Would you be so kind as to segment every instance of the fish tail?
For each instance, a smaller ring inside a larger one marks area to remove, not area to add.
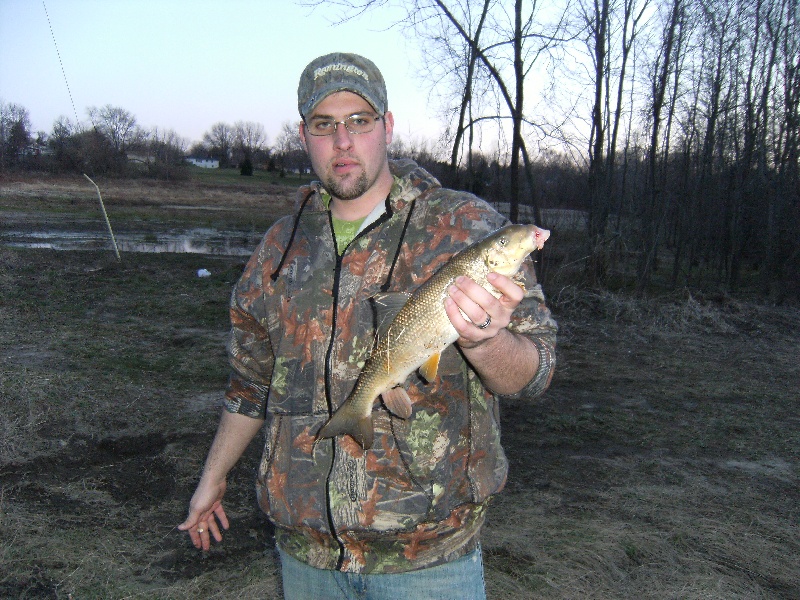
[[[318,434],[318,438],[331,438],[340,435],[347,434],[354,438],[365,450],[372,447],[374,437],[374,433],[371,415],[364,416],[360,416],[349,411],[344,411],[338,410],[322,428]]]

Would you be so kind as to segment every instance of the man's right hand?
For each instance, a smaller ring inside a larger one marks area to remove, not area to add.
[[[264,424],[264,420],[230,412],[223,410],[219,426],[207,458],[199,484],[190,502],[189,513],[185,521],[178,526],[179,530],[188,532],[195,547],[205,550],[210,549],[210,534],[218,542],[222,541],[221,525],[223,529],[228,529],[229,523],[222,505],[222,499],[226,490],[226,478],[229,471],[239,459],[250,442]]]
[[[222,541],[222,533],[220,529],[220,524],[226,531],[230,526],[222,504],[222,499],[226,490],[226,484],[225,479],[218,483],[207,483],[202,479],[190,502],[189,513],[186,520],[178,526],[179,530],[188,532],[194,546],[205,551],[210,549],[210,533],[218,543]]]

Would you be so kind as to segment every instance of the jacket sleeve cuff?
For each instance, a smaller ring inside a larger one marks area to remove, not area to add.
[[[554,347],[539,338],[530,338],[537,349],[539,356],[539,366],[537,372],[529,383],[518,392],[514,394],[509,394],[499,395],[501,399],[534,399],[544,393],[551,383],[555,367],[556,359]]]
[[[227,411],[232,413],[245,415],[253,418],[266,419],[266,406],[267,388],[261,385],[245,382],[234,376],[231,376],[225,396],[224,402],[224,406]]]

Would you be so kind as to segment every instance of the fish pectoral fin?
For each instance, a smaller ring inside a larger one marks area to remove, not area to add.
[[[429,383],[433,382],[436,377],[440,360],[440,353],[435,353],[424,362],[419,368],[419,372],[425,380]]]
[[[412,402],[405,388],[399,386],[386,391],[381,394],[384,403],[390,412],[400,418],[406,419],[411,415],[412,409]]]
[[[321,439],[328,438],[348,434],[361,445],[364,450],[368,449],[372,447],[374,437],[374,433],[371,414],[364,417],[359,417],[350,412],[338,410],[322,428],[317,437]]]

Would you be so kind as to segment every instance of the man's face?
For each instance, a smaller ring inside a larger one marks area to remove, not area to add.
[[[301,139],[311,161],[314,171],[321,180],[326,190],[335,198],[342,200],[354,200],[360,198],[371,189],[387,167],[387,145],[392,141],[393,117],[388,110],[383,119],[376,122],[373,131],[363,134],[351,134],[342,123],[337,125],[335,133],[329,136],[312,136],[306,130],[305,124],[301,122],[300,131]],[[344,91],[329,95],[309,114],[305,116],[306,121],[321,117],[342,121],[355,114],[378,116],[366,100],[354,93]]]

